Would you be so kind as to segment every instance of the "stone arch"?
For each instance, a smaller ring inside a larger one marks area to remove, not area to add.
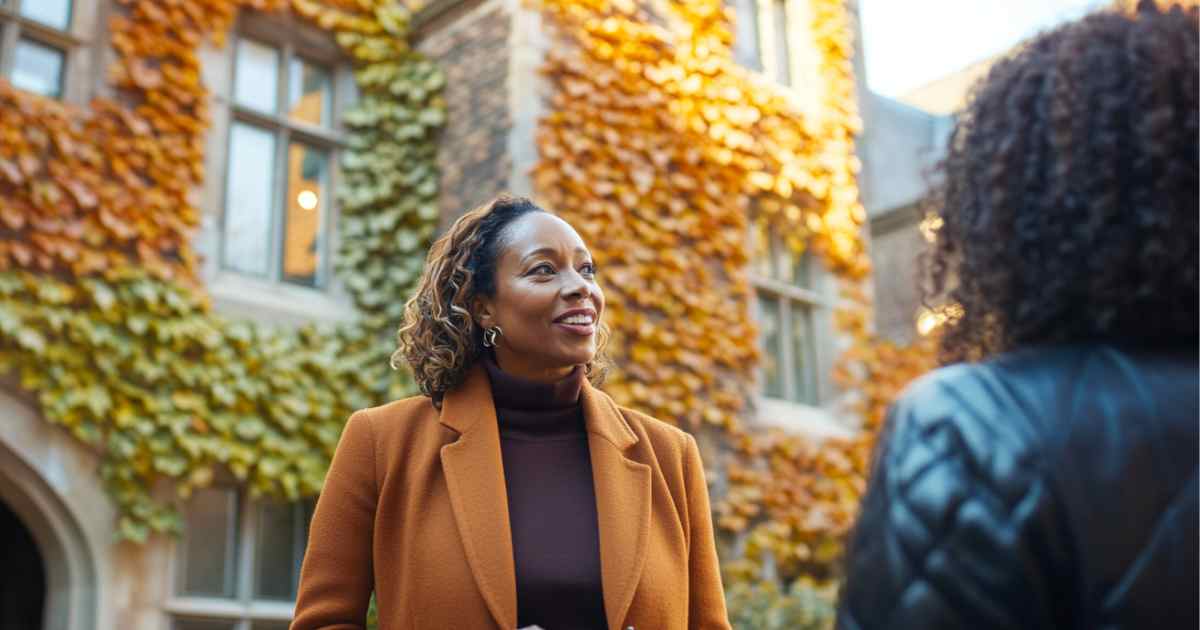
[[[5,430],[0,433],[0,498],[26,527],[33,537],[43,561],[46,579],[45,605],[42,630],[98,630],[97,620],[100,609],[98,565],[94,545],[82,523],[42,471],[28,457],[37,453],[23,452],[30,438],[37,438],[26,431],[29,416],[36,416],[28,407],[0,390],[0,416],[0,424]],[[35,422],[45,422],[34,417]]]

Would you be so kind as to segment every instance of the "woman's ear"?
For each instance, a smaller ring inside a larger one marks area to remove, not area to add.
[[[472,315],[475,322],[481,328],[485,330],[497,325],[494,319],[492,307],[489,300],[484,297],[478,296],[473,300],[472,309]]]

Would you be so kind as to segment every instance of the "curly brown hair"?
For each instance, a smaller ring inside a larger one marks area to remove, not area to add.
[[[483,352],[482,331],[474,320],[471,310],[476,296],[495,296],[495,278],[497,261],[506,243],[506,228],[522,216],[534,212],[549,212],[528,199],[500,194],[492,200],[464,214],[432,245],[415,294],[406,304],[403,322],[398,331],[398,347],[391,357],[391,366],[397,370],[402,362],[408,365],[421,392],[432,399],[438,408],[445,393],[460,384]],[[596,386],[602,383],[606,372],[603,351],[608,335],[607,327],[601,323],[597,330],[597,353],[585,367],[590,381]]]
[[[1133,11],[1109,10],[1095,13],[1035,37],[999,63],[976,86],[950,137],[947,154],[939,167],[929,209],[943,220],[932,246],[922,257],[922,292],[925,305],[960,305],[942,333],[940,359],[945,363],[974,360],[1023,346],[1094,341],[1150,347],[1197,347],[1198,309],[1198,92],[1198,11],[1196,6],[1163,8],[1145,0]]]

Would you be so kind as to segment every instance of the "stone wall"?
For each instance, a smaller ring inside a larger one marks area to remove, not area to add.
[[[917,206],[907,206],[872,220],[871,228],[871,255],[874,272],[875,312],[877,330],[883,336],[899,343],[911,342],[916,335],[915,323],[920,307],[920,298],[915,279],[919,271],[918,258],[926,245],[919,228],[920,221]]]
[[[467,210],[508,189],[511,161],[507,146],[512,124],[508,95],[512,17],[502,2],[493,0],[486,2],[460,2],[418,29],[417,50],[429,56],[445,73],[447,83],[444,94],[447,105],[447,122],[439,143],[438,163],[441,173],[440,207],[443,227]]]
[[[99,477],[99,457],[65,430],[44,420],[29,397],[8,380],[0,382],[0,416],[5,430],[0,431],[0,500],[21,519],[38,543],[47,577],[47,607],[44,628],[56,630],[160,630],[170,623],[161,606],[169,594],[169,563],[171,539],[159,536],[144,544],[115,543],[116,511]]]

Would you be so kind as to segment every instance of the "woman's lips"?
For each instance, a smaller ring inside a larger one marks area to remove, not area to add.
[[[571,324],[557,322],[554,324],[573,334],[584,337],[593,335],[595,332],[595,324]]]

